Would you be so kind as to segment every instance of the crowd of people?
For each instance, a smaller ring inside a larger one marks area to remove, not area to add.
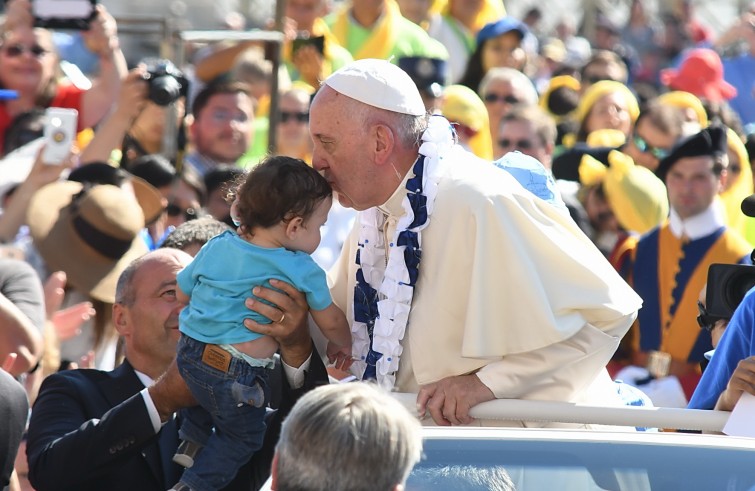
[[[0,416],[4,417],[0,455],[0,485],[13,489],[251,490],[273,475],[273,489],[401,489],[422,448],[416,420],[392,406],[384,391],[416,392],[418,415],[425,425],[500,425],[470,417],[473,406],[494,399],[532,399],[619,406],[627,383],[645,394],[654,405],[731,411],[744,391],[755,394],[754,293],[746,293],[728,313],[714,309],[707,269],[713,264],[751,264],[755,241],[754,192],[751,154],[755,154],[755,3],[720,35],[695,16],[693,1],[678,0],[653,13],[642,0],[633,0],[626,26],[601,11],[577,28],[573,12],[563,12],[549,32],[536,5],[520,19],[507,14],[502,0],[347,0],[287,0],[281,68],[274,73],[270,49],[255,41],[186,46],[193,56],[185,66],[154,58],[127,64],[114,19],[101,4],[71,52],[71,35],[36,27],[29,0],[8,0],[0,43],[0,118],[0,364]],[[44,161],[46,110],[51,107],[77,110],[78,124],[68,158],[58,164]],[[353,475],[329,473],[319,457],[380,463],[380,470],[353,464]],[[348,375],[374,384],[329,384]],[[359,431],[372,445],[350,440]]]

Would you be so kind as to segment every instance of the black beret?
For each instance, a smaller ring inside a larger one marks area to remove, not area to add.
[[[727,136],[726,129],[720,125],[711,125],[698,133],[681,139],[675,144],[668,156],[661,160],[655,172],[660,179],[665,182],[666,175],[671,168],[679,159],[688,157],[707,156],[715,157],[726,154],[727,148]]]

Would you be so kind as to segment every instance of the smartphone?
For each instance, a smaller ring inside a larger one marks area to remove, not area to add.
[[[57,29],[88,30],[91,21],[96,15],[96,7],[97,0],[31,0],[32,9],[32,13],[34,17],[34,26],[46,28]]]
[[[310,45],[314,46],[320,54],[320,55],[324,55],[324,50],[325,36],[318,36],[316,37],[298,37],[293,40],[292,49],[292,53],[294,53],[303,46]]]
[[[45,122],[43,134],[44,144],[45,145],[42,156],[43,163],[50,165],[60,165],[71,152],[71,148],[77,133],[78,112],[74,109],[50,107],[45,110]]]

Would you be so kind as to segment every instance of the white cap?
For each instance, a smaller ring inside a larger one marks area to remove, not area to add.
[[[417,87],[408,74],[397,66],[387,61],[378,59],[362,59],[346,65],[329,76],[324,83],[336,91],[363,103],[378,108],[399,113],[420,116],[427,112]]]

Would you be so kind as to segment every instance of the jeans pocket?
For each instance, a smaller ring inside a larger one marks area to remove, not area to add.
[[[254,382],[251,386],[245,385],[237,381],[234,381],[231,388],[233,399],[238,407],[245,405],[247,405],[258,408],[265,406],[265,392],[257,377]]]

